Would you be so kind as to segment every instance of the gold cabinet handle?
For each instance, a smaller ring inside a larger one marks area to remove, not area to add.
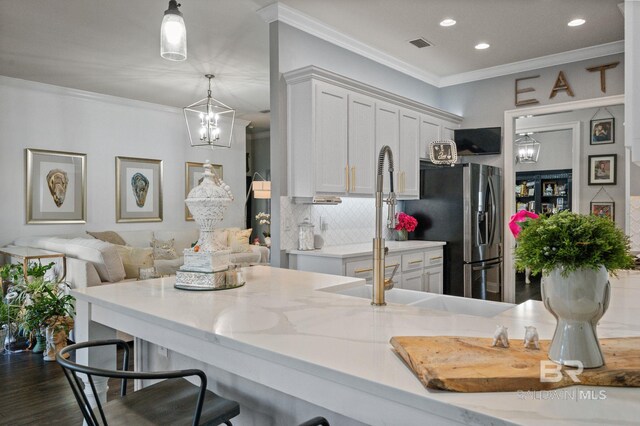
[[[356,168],[357,167],[353,166],[351,168],[351,191],[354,192],[355,192],[356,178],[356,174],[355,172]]]
[[[370,272],[374,269],[372,268],[363,268],[359,269],[355,269],[354,272],[356,274],[368,272]]]
[[[345,168],[345,192],[349,192],[349,171],[348,164]]]
[[[415,261],[410,261],[409,264],[411,265],[421,263],[424,261],[422,260],[413,260]]]
[[[431,257],[430,260],[436,260],[441,259],[444,257],[442,256],[437,256],[435,257]]]
[[[400,263],[398,263],[394,264],[386,265],[385,268],[393,268],[400,265],[398,264]]]

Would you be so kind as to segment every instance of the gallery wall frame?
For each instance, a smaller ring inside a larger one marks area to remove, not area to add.
[[[194,162],[185,162],[185,199],[187,198],[191,190],[200,183],[204,170],[204,163]],[[221,179],[223,179],[223,166],[218,164],[212,164],[212,171]],[[185,220],[190,222],[194,220],[189,210],[185,205]]]
[[[87,167],[86,154],[79,153],[28,148],[25,150],[26,212],[26,224],[85,224],[87,219],[87,201],[86,186]]]
[[[611,201],[595,201],[597,202],[592,201],[590,204],[590,210],[591,214],[601,217],[604,217],[612,221],[616,220],[615,219],[615,202]]]
[[[590,145],[596,145],[611,144],[615,143],[615,120],[612,116],[608,118],[596,119],[590,120]]]
[[[163,192],[162,188],[163,172],[163,160],[117,156],[116,161],[116,223],[137,222],[159,222],[163,220]]]
[[[592,155],[588,156],[588,185],[616,185],[617,165],[617,154],[610,154],[608,155]]]

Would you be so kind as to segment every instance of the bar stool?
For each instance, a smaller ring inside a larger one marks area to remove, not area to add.
[[[112,339],[72,344],[62,349],[56,356],[56,360],[61,366],[67,378],[87,424],[91,426],[123,425],[132,426],[166,424],[217,425],[222,424],[231,425],[230,419],[238,415],[240,410],[237,402],[226,399],[206,389],[207,379],[203,371],[194,369],[160,372],[128,372],[129,347],[123,340]],[[124,351],[122,370],[110,370],[94,368],[78,364],[64,358],[70,353],[81,349],[108,346],[115,345]],[[78,376],[78,373],[85,374],[93,394],[97,394],[93,376],[121,379],[121,390],[119,399],[102,404],[97,400],[97,408],[91,408],[88,397],[85,391],[87,387]],[[126,391],[128,379],[168,379],[127,395]],[[200,380],[200,386],[193,385],[183,377],[198,376]]]

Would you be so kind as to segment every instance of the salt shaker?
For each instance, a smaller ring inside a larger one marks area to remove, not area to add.
[[[299,233],[298,246],[299,250],[314,250],[314,226],[307,217],[303,222],[299,224]]]

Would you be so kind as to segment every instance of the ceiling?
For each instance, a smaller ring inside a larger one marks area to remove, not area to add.
[[[167,0],[67,0],[63,2],[47,0],[1,0],[0,5],[0,75],[13,77],[178,107],[192,103],[206,96],[206,73],[214,73],[213,95],[223,102],[238,109],[238,117],[252,121],[255,132],[269,127],[269,114],[258,112],[269,109],[269,82],[268,25],[255,11],[274,2],[270,0],[184,0],[182,8],[188,32],[188,59],[184,62],[169,62],[159,56],[159,29],[162,15],[168,4]],[[620,0],[368,0],[285,0],[281,2],[326,25],[377,50],[440,78],[617,41],[624,39],[624,19],[617,6]],[[422,36],[434,44],[431,48],[417,49],[406,41]],[[588,21],[582,27],[569,28],[566,22],[575,17],[582,17]],[[439,27],[438,22],[447,17],[458,21],[454,27]],[[480,40],[492,44],[488,50],[476,51],[474,47]]]

